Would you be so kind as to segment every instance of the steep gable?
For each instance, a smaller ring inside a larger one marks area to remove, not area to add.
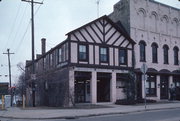
[[[68,33],[67,34],[69,39],[73,41],[85,42],[90,43],[95,43],[107,45],[122,47],[127,48],[133,49],[132,48],[135,43],[124,30],[117,25],[105,15],[83,26]]]

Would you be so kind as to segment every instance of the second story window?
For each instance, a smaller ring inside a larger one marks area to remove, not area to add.
[[[169,57],[168,53],[169,47],[166,45],[163,46],[164,58],[164,64],[168,64],[169,63],[168,58]]]
[[[140,49],[140,61],[145,62],[146,60],[146,53],[145,49],[146,43],[144,41],[140,41],[139,45]]]
[[[53,64],[53,54],[50,54],[50,66],[54,65]]]
[[[62,61],[62,50],[63,49],[59,48],[58,53],[58,63],[61,63]]]
[[[43,61],[43,69],[46,69],[46,58],[44,56]]]
[[[158,45],[155,43],[153,43],[152,46],[152,61],[153,63],[157,63],[158,61]]]
[[[119,52],[119,63],[123,65],[126,65],[127,63],[127,50],[125,49],[120,49]]]
[[[79,45],[79,60],[82,61],[87,61],[87,46],[85,45]]]
[[[174,65],[179,65],[179,61],[178,63],[179,59],[178,55],[179,51],[178,47],[174,47],[173,51],[174,49]]]
[[[108,48],[102,47],[100,47],[100,62],[104,62],[107,63],[108,61]]]

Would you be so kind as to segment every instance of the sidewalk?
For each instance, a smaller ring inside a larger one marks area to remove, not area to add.
[[[106,107],[102,108],[83,109],[66,109],[48,108],[41,108],[39,107],[23,109],[15,107],[11,108],[7,108],[9,109],[2,111],[1,109],[0,112],[0,117],[3,118],[7,118],[26,119],[59,119],[72,118],[83,117],[98,116],[102,115],[119,114],[123,114],[136,112],[140,112],[145,111],[145,109],[144,105],[140,105],[126,106],[122,105],[106,104]],[[180,108],[180,102],[173,102],[169,103],[161,103],[151,104],[147,105],[147,111],[154,110],[171,109],[176,108]],[[104,104],[99,104],[102,105]]]

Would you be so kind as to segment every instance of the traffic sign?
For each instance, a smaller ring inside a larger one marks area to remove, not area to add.
[[[144,62],[140,69],[143,74],[145,74],[147,72],[148,68],[146,64]]]
[[[36,80],[36,74],[31,74],[31,80]]]

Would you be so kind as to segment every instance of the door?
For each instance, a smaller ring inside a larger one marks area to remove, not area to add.
[[[75,83],[75,102],[78,103],[84,103],[85,101],[85,83],[84,85],[85,82],[81,80],[76,80]]]
[[[137,78],[136,82],[137,86],[136,84],[137,94],[137,100],[142,99],[142,75],[141,74],[137,74],[136,77],[137,77],[136,80]]]
[[[110,84],[111,74],[109,73],[97,73],[97,102],[109,102],[110,100]]]
[[[170,77],[162,75],[160,79],[160,99],[168,99],[168,78]]]
[[[176,100],[180,100],[180,76],[174,76],[173,79],[174,84],[175,88],[175,94],[176,98],[175,96]]]

